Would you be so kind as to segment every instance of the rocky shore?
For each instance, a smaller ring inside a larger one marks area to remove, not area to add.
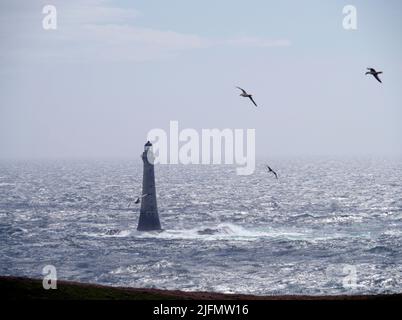
[[[305,300],[399,300],[402,298],[402,294],[382,295],[349,295],[327,296],[294,296],[290,295],[278,296],[260,296],[237,294],[225,294],[209,292],[187,292],[176,290],[166,290],[142,288],[134,288],[116,287],[82,283],[61,280],[57,282],[57,289],[53,290],[44,290],[42,284],[42,280],[29,278],[17,277],[0,276],[0,293],[3,299],[8,300],[30,300],[34,299],[59,300]]]

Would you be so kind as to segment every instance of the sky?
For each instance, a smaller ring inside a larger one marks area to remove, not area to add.
[[[256,129],[256,153],[258,157],[321,155],[348,156],[373,155],[402,156],[402,2],[398,0],[302,1],[235,0],[203,1],[175,0],[165,1],[71,0],[67,1],[53,0],[1,0],[0,8],[0,158],[60,158],[137,157],[142,149],[149,131],[155,128],[169,129],[170,121],[179,121],[179,129]],[[45,30],[42,25],[44,5],[53,5],[57,10],[57,30]],[[357,30],[343,29],[344,5],[354,5],[357,10]],[[241,97],[235,86],[243,87],[252,94],[259,107],[255,108],[248,100]],[[365,73],[368,66],[382,71],[383,85]]]

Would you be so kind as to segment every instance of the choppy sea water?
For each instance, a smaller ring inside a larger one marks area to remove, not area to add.
[[[314,295],[333,294],[387,293],[402,292],[402,159],[306,159],[274,159],[269,163],[279,174],[279,181],[265,171],[264,162],[258,162],[255,174],[248,176],[237,176],[234,166],[156,166],[156,180],[158,203],[163,232],[140,233],[136,229],[139,213],[139,206],[128,207],[129,199],[141,193],[142,165],[139,161],[25,161],[0,163],[0,275],[42,277],[42,268],[46,265],[55,265],[59,279],[123,286],[255,294],[310,294]]]

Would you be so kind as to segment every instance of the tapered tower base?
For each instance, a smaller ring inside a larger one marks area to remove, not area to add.
[[[154,231],[161,230],[161,226],[158,213],[156,197],[156,192],[154,172],[152,144],[148,141],[144,147],[144,151],[142,155],[143,165],[143,174],[142,197],[139,222],[137,228],[138,231]]]

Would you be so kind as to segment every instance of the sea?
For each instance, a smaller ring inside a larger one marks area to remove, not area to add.
[[[155,170],[158,208],[163,231],[159,232],[138,232],[137,228],[140,206],[131,201],[141,194],[142,164],[140,159],[68,160],[1,160],[0,165],[0,275],[24,276],[42,279],[45,266],[55,266],[58,279],[125,287],[170,289],[263,295],[317,295],[402,293],[402,158],[289,157],[258,160],[254,174],[240,177],[233,165],[156,165]],[[279,174],[278,180],[265,167],[267,163]]]

